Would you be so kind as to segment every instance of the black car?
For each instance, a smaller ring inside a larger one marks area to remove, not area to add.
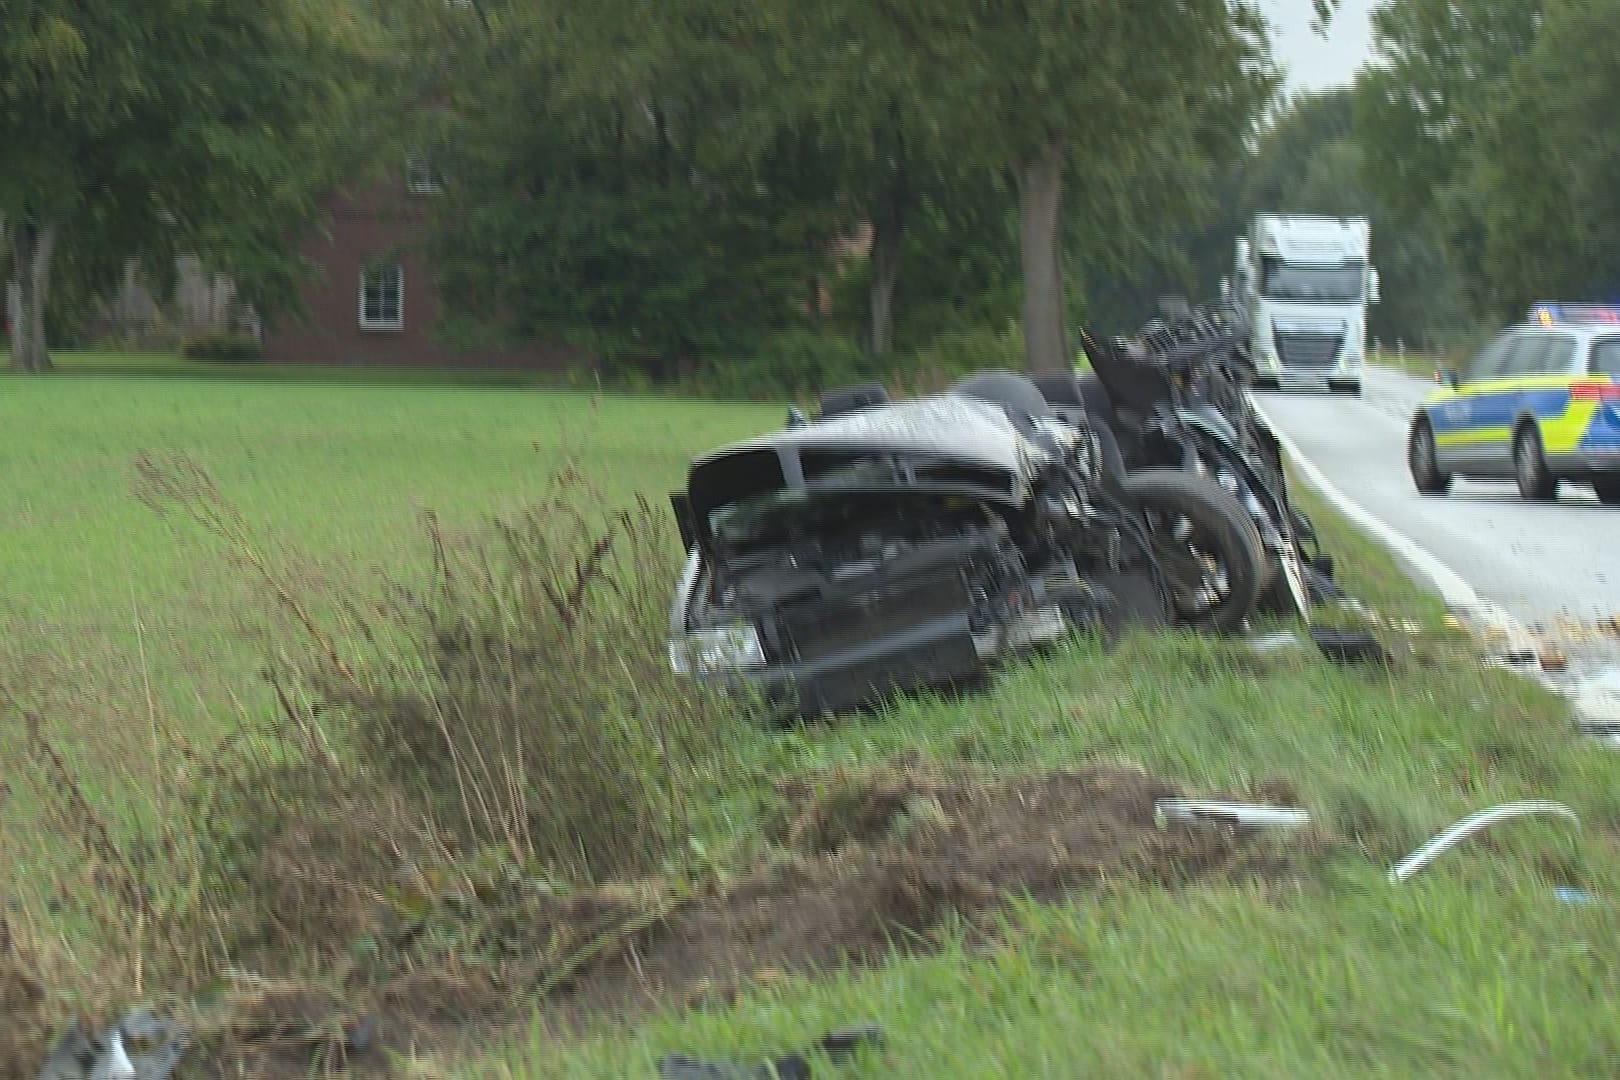
[[[671,612],[671,662],[676,672],[762,692],[769,701],[801,715],[834,712],[879,701],[897,690],[973,678],[1001,659],[1084,630],[1110,632],[1127,621],[1195,620],[1229,588],[1248,589],[1262,558],[1243,508],[1205,477],[1173,470],[1120,473],[1099,429],[1055,413],[1031,381],[1007,372],[988,372],[964,381],[947,393],[894,403],[881,393],[828,395],[819,419],[711,452],[692,463],[685,491],[671,496],[689,554]],[[1175,533],[1155,536],[1142,504],[1151,503]]]

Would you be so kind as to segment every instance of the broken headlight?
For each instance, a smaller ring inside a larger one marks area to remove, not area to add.
[[[755,669],[765,666],[766,659],[756,626],[745,623],[736,623],[721,627],[689,631],[682,639],[672,642],[669,648],[670,663],[675,673],[683,675],[716,671],[734,671]]]

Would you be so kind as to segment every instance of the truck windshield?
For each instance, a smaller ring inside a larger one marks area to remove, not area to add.
[[[1327,267],[1290,264],[1279,258],[1268,257],[1263,259],[1260,287],[1261,295],[1266,299],[1302,300],[1343,303],[1358,302],[1362,299],[1366,265],[1360,262]]]

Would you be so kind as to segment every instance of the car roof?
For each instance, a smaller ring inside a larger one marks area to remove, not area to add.
[[[1601,323],[1597,324],[1581,323],[1558,323],[1546,324],[1530,322],[1521,322],[1504,327],[1498,334],[1534,332],[1550,334],[1555,333],[1576,338],[1578,344],[1584,344],[1596,338],[1620,337],[1620,325]]]

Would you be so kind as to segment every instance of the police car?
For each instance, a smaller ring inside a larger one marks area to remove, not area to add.
[[[1441,375],[1442,388],[1421,403],[1411,422],[1408,439],[1408,468],[1418,491],[1428,496],[1446,494],[1454,478],[1514,479],[1523,498],[1543,501],[1555,499],[1561,482],[1590,483],[1603,505],[1620,505],[1620,305],[1543,303],[1533,306],[1525,322],[1501,331],[1459,370]]]

